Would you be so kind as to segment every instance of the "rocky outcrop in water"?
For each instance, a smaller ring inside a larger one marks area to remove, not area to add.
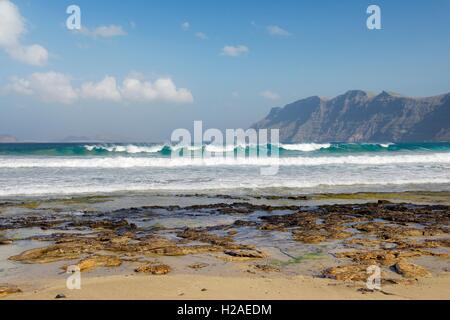
[[[271,129],[276,128],[280,130],[280,141],[286,143],[319,142],[411,142],[434,141],[450,141],[450,93],[433,97],[419,98],[412,98],[390,93],[384,91],[377,95],[354,89],[332,99],[325,99],[315,96],[300,100],[280,108],[273,108],[265,118],[252,126],[256,129],[266,128]]]

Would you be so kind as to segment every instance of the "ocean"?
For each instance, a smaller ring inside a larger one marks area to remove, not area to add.
[[[0,197],[42,196],[144,192],[237,193],[249,191],[274,194],[283,193],[304,194],[319,193],[424,191],[450,191],[450,143],[369,143],[359,144],[335,143],[317,144],[313,143],[252,146],[201,146],[185,148],[161,144],[45,143],[17,143],[13,144],[0,144]],[[261,175],[261,167],[278,165],[277,175]],[[257,156],[267,152],[273,156]],[[172,157],[176,153],[185,157]]]

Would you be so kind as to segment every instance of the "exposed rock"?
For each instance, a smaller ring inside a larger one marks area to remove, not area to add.
[[[330,232],[329,234],[329,238],[334,239],[346,239],[352,237],[353,234],[349,232],[343,231],[338,231],[334,232]]]
[[[264,272],[280,272],[280,268],[273,266],[265,264],[258,264],[254,266],[257,269]]]
[[[191,246],[171,246],[149,249],[144,251],[143,254],[152,254],[168,256],[179,256],[199,253],[216,252],[223,250],[220,247],[208,245],[193,245]]]
[[[8,284],[0,284],[0,298],[6,296],[10,294],[19,293],[22,291],[16,286]]]
[[[201,269],[206,267],[210,265],[206,263],[196,263],[194,264],[188,265],[189,268],[197,270],[197,269]]]
[[[258,250],[247,250],[243,249],[245,250],[225,250],[224,252],[225,254],[233,257],[244,258],[256,259],[265,258],[266,256],[264,253]]]
[[[367,266],[358,264],[354,265],[348,265],[332,267],[324,270],[322,275],[327,278],[343,281],[366,281],[368,277],[367,270],[366,272]]]
[[[263,224],[260,228],[260,230],[271,231],[280,231],[284,232],[287,231],[286,228],[276,225],[268,223],[267,224]]]
[[[418,256],[423,255],[419,252],[413,252],[390,250],[377,250],[373,251],[361,251],[339,252],[334,254],[336,258],[351,258],[354,262],[363,263],[367,265],[372,264],[379,264],[389,266],[394,264],[402,258]]]
[[[98,267],[116,267],[121,265],[122,264],[122,260],[117,257],[113,256],[93,256],[86,259],[80,261],[77,265],[80,269],[81,272],[90,271]]]
[[[294,240],[299,241],[310,244],[314,244],[323,242],[327,239],[325,235],[318,234],[311,232],[309,232],[297,231],[293,233],[293,236]]]
[[[65,247],[58,245],[49,246],[49,247],[33,249],[24,252],[18,255],[10,257],[9,259],[14,261],[18,261],[24,263],[47,263],[64,260],[69,260],[79,258],[82,252],[80,248],[73,248]]]
[[[13,243],[13,241],[8,239],[0,239],[0,245],[9,245]]]
[[[140,273],[149,273],[155,275],[163,275],[169,273],[171,270],[170,266],[163,264],[156,264],[148,263],[143,265],[142,265],[135,269],[135,272]]]
[[[355,246],[370,247],[376,247],[380,245],[382,241],[373,239],[357,238],[353,238],[343,242],[348,246]]]
[[[430,240],[435,243],[436,243],[441,246],[448,247],[450,247],[450,238],[446,239],[438,240]],[[429,241],[428,239],[427,241]]]
[[[188,228],[183,231],[177,234],[177,236],[182,238],[203,242],[209,243],[214,245],[223,246],[227,246],[234,240],[230,237],[222,237],[215,235],[199,230],[191,229]]]
[[[117,229],[123,227],[128,227],[131,229],[135,229],[135,225],[129,224],[127,220],[123,219],[119,219],[121,220],[97,220],[89,221],[83,220],[75,221],[71,224],[74,226],[84,226],[88,227],[92,229],[110,229],[112,230]]]
[[[396,272],[407,278],[415,278],[431,276],[431,274],[424,268],[415,264],[409,262],[405,260],[401,260],[395,264],[395,268]]]

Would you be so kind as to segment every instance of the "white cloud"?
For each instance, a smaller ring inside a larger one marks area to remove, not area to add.
[[[0,49],[3,49],[11,58],[24,63],[36,66],[41,66],[46,64],[48,60],[48,53],[46,49],[40,45],[36,44],[28,46],[23,45],[20,40],[21,36],[26,32],[25,20],[21,15],[17,6],[8,0],[0,0]]]
[[[25,33],[25,23],[24,19],[20,14],[19,10],[14,4],[9,1],[0,1],[0,45],[4,47],[12,47],[18,45],[19,39],[22,34]]]
[[[114,25],[110,25],[108,26],[99,26],[92,30],[86,27],[82,27],[82,29],[76,32],[89,36],[94,37],[108,38],[127,35],[127,33],[123,28],[122,26]]]
[[[241,55],[246,54],[249,52],[249,48],[247,46],[243,45],[234,46],[230,46],[227,45],[222,49],[222,53],[220,54],[233,57],[237,57]]]
[[[39,45],[35,44],[30,46],[20,46],[8,48],[4,49],[9,55],[18,61],[31,65],[38,66],[42,66],[46,64],[48,59],[48,53],[46,49]]]
[[[272,36],[286,37],[291,36],[291,33],[284,29],[276,25],[270,25],[272,26],[267,26],[267,32]]]
[[[30,82],[29,80],[16,77],[14,77],[10,79],[10,83],[3,88],[2,92],[9,93],[16,93],[22,95],[32,95],[33,91],[30,87]]]
[[[116,79],[110,76],[106,76],[104,79],[97,83],[88,82],[81,85],[81,95],[83,98],[90,99],[90,98],[98,100],[120,101],[122,97],[117,87]]]
[[[207,40],[208,38],[208,37],[205,33],[201,32],[197,32],[196,34],[195,32],[195,36],[200,39],[203,40]]]
[[[187,103],[193,102],[193,98],[192,94],[188,89],[182,88],[177,88],[170,78],[160,78],[153,82],[146,81],[140,78],[132,75],[124,79],[121,85],[118,85],[115,77],[107,76],[97,83],[91,82],[86,82],[81,84],[80,88],[74,88],[71,83],[71,78],[64,74],[53,72],[35,73],[26,78],[12,78],[10,82],[3,90],[7,93],[13,93],[21,95],[35,96],[44,101],[57,103],[70,104],[81,99],[114,102],[137,102],[141,103],[162,102]]]
[[[190,29],[190,23],[188,22],[183,22],[181,25],[181,29],[184,31],[186,31]]]
[[[277,100],[281,97],[276,93],[274,92],[269,90],[265,90],[260,93],[261,96],[269,100]]]
[[[184,88],[177,89],[171,78],[162,78],[158,79],[153,83],[133,77],[127,77],[120,88],[123,97],[128,100],[132,101],[141,102],[162,101],[182,103],[189,103],[193,102],[193,97],[190,91]]]
[[[12,92],[23,95],[35,95],[41,100],[49,102],[57,102],[65,104],[70,104],[78,98],[78,94],[73,88],[71,84],[71,80],[69,76],[60,73],[52,72],[48,72],[46,73],[34,73],[26,78],[13,78],[9,84],[5,88],[7,92]]]

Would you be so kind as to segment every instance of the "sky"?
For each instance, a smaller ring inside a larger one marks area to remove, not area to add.
[[[10,134],[27,141],[56,141],[72,135],[120,141],[157,142],[169,140],[172,130],[179,128],[191,129],[195,120],[202,120],[205,128],[245,128],[264,117],[270,109],[313,95],[332,97],[353,89],[359,89],[377,92],[384,90],[411,96],[429,96],[450,92],[450,0],[416,1],[399,0],[393,1],[269,0],[177,0],[122,1],[114,0],[38,0],[0,0],[0,134]],[[81,30],[69,30],[65,22],[69,17],[65,10],[71,5],[77,5],[81,11]],[[381,9],[381,30],[368,30],[366,21],[370,15],[365,11],[373,3]]]

